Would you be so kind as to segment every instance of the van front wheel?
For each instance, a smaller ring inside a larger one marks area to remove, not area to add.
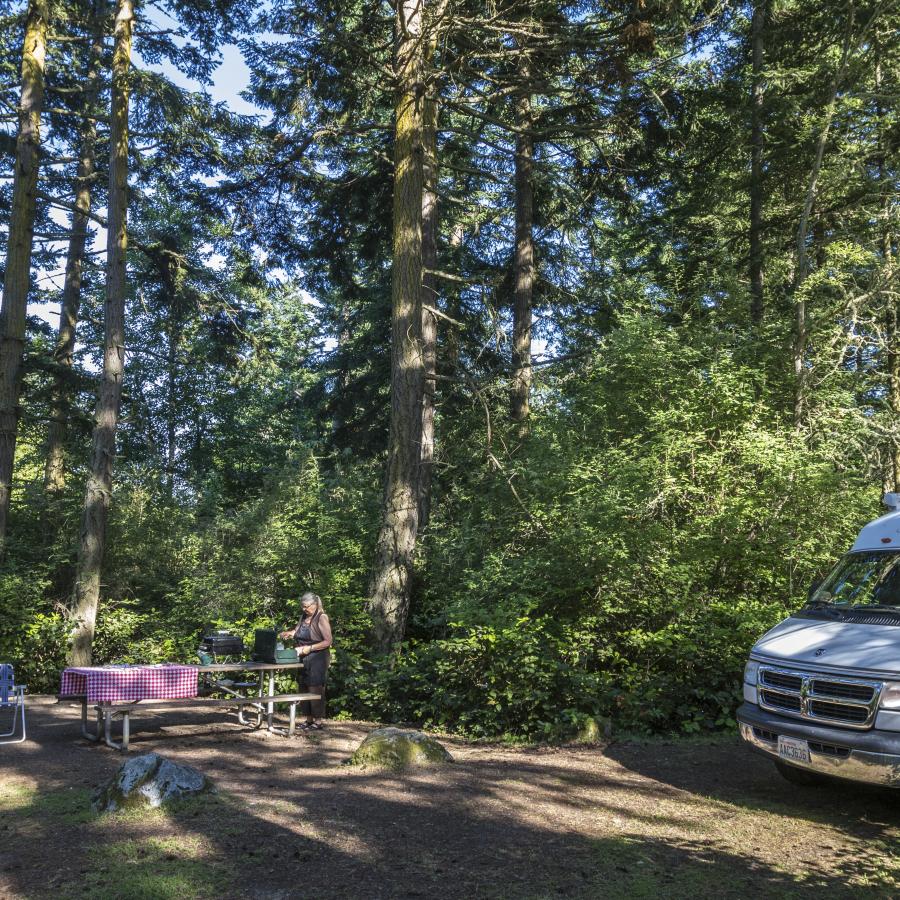
[[[788,781],[793,784],[800,786],[817,786],[829,783],[827,777],[811,771],[790,765],[780,760],[776,760],[774,763],[780,774]]]

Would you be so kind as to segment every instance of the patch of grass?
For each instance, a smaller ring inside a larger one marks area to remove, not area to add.
[[[220,796],[204,794],[170,802],[155,808],[143,805],[128,806],[111,813],[105,813],[102,818],[106,822],[120,824],[139,822],[144,824],[165,822],[171,819],[194,817],[215,811],[229,802]]]
[[[34,814],[44,818],[48,818],[63,825],[72,825],[90,821],[96,817],[91,808],[90,801],[91,791],[83,787],[71,787],[52,792],[38,794],[30,810],[30,814]]]
[[[849,860],[847,866],[851,883],[867,888],[880,888],[890,892],[894,897],[900,884],[900,856],[894,843],[877,839],[867,841],[865,855]]]
[[[225,863],[207,856],[207,849],[200,838],[180,836],[176,838],[151,838],[111,842],[95,846],[88,853],[86,871],[74,880],[60,886],[57,896],[64,898],[93,897],[114,897],[118,900],[199,900],[219,896],[230,882],[230,871]]]
[[[592,883],[584,895],[655,900],[660,897],[692,898],[701,897],[742,898],[753,895],[805,898],[819,897],[829,893],[850,897],[896,897],[896,871],[888,859],[870,860],[868,856],[844,859],[839,873],[814,868],[802,873],[793,873],[761,863],[748,867],[746,859],[708,842],[670,844],[635,835],[597,841],[597,867],[591,874]]]
[[[37,824],[48,823],[70,825],[86,822],[94,818],[90,805],[90,791],[83,787],[71,787],[50,791],[39,791],[33,786],[20,783],[0,784],[0,812],[10,814],[18,823],[27,820]]]
[[[13,781],[0,782],[0,812],[11,812],[29,806],[33,801],[34,797],[37,792],[34,786],[26,783]]]

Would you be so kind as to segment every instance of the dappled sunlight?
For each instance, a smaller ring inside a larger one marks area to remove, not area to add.
[[[100,894],[109,884],[101,870],[133,871],[150,884],[177,886],[183,897],[206,896],[204,885],[218,885],[218,897],[275,895],[294,889],[300,869],[323,896],[346,897],[370,882],[385,885],[383,896],[507,897],[511,895],[584,897],[649,892],[733,896],[784,891],[801,897],[840,887],[891,889],[898,871],[891,844],[898,834],[888,801],[819,802],[816,815],[810,815],[808,797],[777,785],[766,761],[750,758],[732,784],[715,782],[710,773],[725,772],[739,746],[735,738],[699,746],[693,742],[620,744],[589,748],[494,747],[444,739],[456,761],[446,766],[401,773],[342,765],[372,725],[337,721],[316,735],[291,738],[239,728],[216,714],[180,710],[137,719],[134,753],[152,751],[203,770],[217,785],[219,793],[165,809],[97,817],[85,810],[91,788],[110,777],[123,760],[122,754],[80,740],[77,718],[60,706],[35,703],[37,753],[11,756],[6,794],[0,793],[0,814],[29,836],[31,847],[46,844],[85,861],[83,878]],[[44,861],[32,853],[19,869],[3,869],[0,889],[22,893]],[[67,875],[60,873],[53,885],[65,888]],[[783,836],[789,834],[791,851],[786,855]]]
[[[632,775],[641,779],[652,778],[663,789],[696,797],[701,794],[731,811],[749,809],[759,814],[790,820],[794,829],[799,818],[816,825],[832,825],[838,828],[849,823],[858,823],[873,835],[900,826],[900,809],[896,805],[897,794],[888,788],[838,782],[821,788],[802,788],[787,784],[778,774],[769,760],[756,756],[739,743],[725,753],[722,739],[699,745],[699,750],[710,755],[707,765],[669,766],[667,749],[678,754],[676,747],[662,742],[625,742],[611,745],[605,753]]]

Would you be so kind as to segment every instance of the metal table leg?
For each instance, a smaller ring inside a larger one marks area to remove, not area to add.
[[[267,726],[269,731],[273,731],[274,707],[274,703],[270,701],[267,705]],[[268,688],[269,692],[268,696],[274,696],[275,678],[275,670],[269,670]]]
[[[262,709],[259,705],[255,705],[254,709],[256,716],[256,722],[252,723],[244,718],[245,707],[242,704],[238,709],[237,717],[240,724],[249,727],[258,728],[262,725],[263,717],[263,713]],[[261,673],[259,680],[258,691],[257,696],[263,696],[262,692],[263,688],[263,677]],[[237,696],[243,696],[228,687],[227,692]]]
[[[130,716],[129,711],[119,710],[109,710],[105,718],[105,743],[112,748],[126,752],[129,748],[130,726]],[[115,714],[120,714],[122,717],[122,739],[121,743],[114,741],[111,734],[112,721]]]
[[[81,727],[82,735],[87,739],[93,742],[99,741],[102,737],[103,723],[103,711],[98,707],[96,708],[97,720],[95,733],[88,731],[87,724],[87,708],[88,702],[85,696],[81,702]]]

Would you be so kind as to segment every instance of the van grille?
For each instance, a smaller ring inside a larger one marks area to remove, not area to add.
[[[810,699],[809,704],[810,714],[818,718],[827,718],[846,721],[861,724],[868,720],[869,712],[865,706],[854,706],[814,700]]]
[[[778,688],[785,688],[789,690],[800,692],[802,685],[802,678],[798,675],[783,673],[773,670],[766,670],[765,684]]]
[[[878,707],[878,703],[883,686],[881,682],[853,679],[837,678],[764,666],[759,668],[759,703],[762,708],[799,718],[856,729],[871,729]]]
[[[808,745],[811,751],[827,756],[838,758],[848,758],[851,750],[847,747],[839,746],[820,742],[808,741]],[[779,736],[777,733],[761,728],[757,726],[753,726],[753,732],[756,737],[771,744],[777,744]]]
[[[802,712],[802,703],[799,695],[795,696],[772,691],[765,690],[760,693],[766,704],[773,707],[798,712]]]
[[[846,747],[842,747],[829,744],[825,744],[818,742],[808,741],[808,747],[814,752],[838,758],[845,758],[849,757],[850,749]]]
[[[857,700],[867,704],[873,699],[876,689],[873,685],[831,681],[814,678],[812,682],[812,693],[837,699]]]

